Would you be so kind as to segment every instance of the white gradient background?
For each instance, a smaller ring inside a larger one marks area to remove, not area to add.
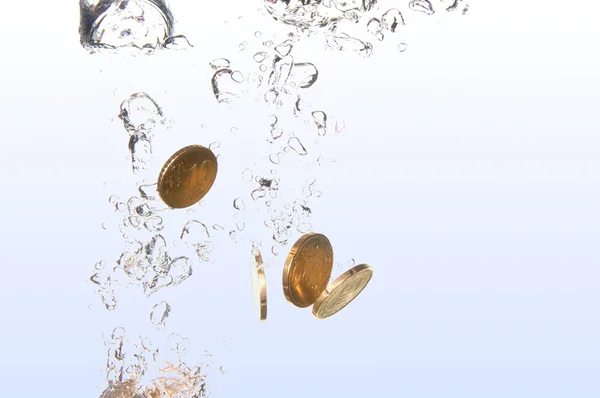
[[[450,18],[444,11],[429,18],[407,13],[408,51],[378,50],[366,61],[353,54],[325,52],[319,47],[300,49],[321,70],[312,103],[345,119],[347,126],[331,151],[338,161],[318,180],[324,193],[314,210],[314,226],[332,239],[337,259],[372,263],[376,273],[362,297],[331,319],[320,321],[286,303],[280,289],[280,264],[269,269],[269,321],[259,325],[249,304],[247,252],[231,250],[217,254],[218,262],[195,273],[192,279],[160,297],[131,303],[112,314],[102,310],[87,281],[94,261],[115,256],[100,225],[108,211],[103,182],[126,178],[126,133],[110,121],[129,92],[142,90],[156,96],[168,117],[177,120],[173,131],[196,133],[200,143],[211,142],[199,130],[200,122],[219,127],[210,134],[227,134],[230,112],[219,110],[208,88],[207,61],[236,52],[241,38],[222,22],[243,15],[248,31],[274,32],[277,23],[257,15],[258,1],[171,2],[180,28],[196,46],[192,52],[117,61],[87,54],[79,47],[77,1],[4,2],[0,22],[3,41],[0,58],[1,268],[0,397],[97,397],[104,386],[101,371],[105,360],[101,334],[123,323],[149,328],[148,314],[150,306],[165,298],[173,308],[167,329],[187,336],[198,349],[209,349],[228,374],[211,373],[212,396],[217,397],[552,397],[600,397],[600,130],[598,117],[600,108],[600,6],[595,1],[471,1],[468,15]],[[232,158],[265,146],[251,135],[265,124],[237,126],[246,130],[244,144],[227,148]],[[207,205],[232,197],[222,182]],[[177,148],[164,139],[163,156]]]

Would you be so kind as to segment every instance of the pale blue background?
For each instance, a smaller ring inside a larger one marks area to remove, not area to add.
[[[466,17],[414,18],[406,52],[378,51],[368,60],[314,48],[303,51],[321,70],[316,102],[345,119],[347,128],[337,141],[337,162],[320,181],[324,194],[315,210],[315,227],[332,238],[337,257],[371,263],[377,273],[361,298],[335,317],[321,322],[286,303],[280,290],[280,265],[269,270],[269,322],[259,325],[249,305],[247,271],[235,265],[248,260],[245,251],[221,252],[218,262],[166,296],[173,309],[167,327],[214,351],[215,362],[227,368],[227,374],[210,378],[214,397],[260,396],[265,397],[600,397],[600,156],[599,5],[595,1],[473,1]],[[248,30],[269,31],[275,22],[257,17],[258,2],[232,0],[217,2],[171,2],[183,32],[196,46],[193,54],[113,61],[88,55],[78,46],[76,1],[4,2],[0,20],[3,43],[0,52],[0,129],[2,310],[0,380],[2,397],[97,397],[103,386],[104,349],[101,334],[122,323],[149,325],[147,313],[156,300],[136,302],[112,315],[102,311],[86,280],[108,241],[99,227],[108,208],[102,182],[119,178],[124,169],[125,134],[109,122],[124,97],[132,91],[169,92],[161,102],[180,130],[197,129],[199,123],[227,126],[227,111],[218,111],[208,89],[207,61],[235,51],[241,38],[222,22],[243,15]],[[243,155],[252,146],[230,147],[230,156]],[[228,189],[221,184],[213,203]],[[219,343],[232,339],[227,349]]]

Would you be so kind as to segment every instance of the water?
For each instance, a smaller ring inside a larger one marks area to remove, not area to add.
[[[180,224],[172,223],[165,208],[161,208],[155,184],[136,181],[137,195],[119,193],[109,197],[110,206],[122,221],[117,228],[108,228],[107,233],[118,230],[123,237],[124,250],[116,258],[95,264],[88,280],[106,310],[117,311],[122,289],[131,289],[152,300],[149,326],[161,331],[166,329],[171,307],[166,301],[154,302],[194,276],[196,269],[212,261],[217,238],[221,237],[226,244],[267,248],[262,253],[265,257],[285,255],[289,245],[302,234],[313,231],[314,214],[319,214],[318,200],[323,194],[316,172],[333,162],[321,152],[322,147],[336,139],[337,134],[327,134],[329,129],[339,133],[345,129],[344,121],[307,101],[307,90],[314,90],[322,77],[312,59],[301,59],[302,39],[315,33],[329,50],[350,52],[349,56],[370,57],[380,42],[394,40],[399,52],[406,51],[405,34],[410,19],[434,14],[432,3],[425,0],[408,2],[407,22],[399,7],[379,10],[377,1],[337,0],[263,0],[264,7],[277,20],[293,29],[288,35],[272,37],[266,32],[241,38],[237,47],[208,63],[211,90],[216,102],[228,106],[241,103],[244,97],[255,97],[259,102],[256,126],[237,125],[243,128],[231,127],[229,139],[241,139],[250,134],[262,143],[264,151],[240,169],[241,179],[230,182],[241,189],[236,195],[221,201],[231,212],[230,218],[210,220],[210,203],[205,210],[198,207],[182,214],[186,218]],[[148,381],[141,377],[161,354],[159,346],[140,336],[140,342],[133,347],[125,338],[124,330],[117,328],[110,339],[107,366],[107,386],[101,397],[175,396],[187,398],[205,396],[207,383],[198,366],[190,369],[179,359],[165,366]],[[105,24],[113,29],[110,33],[94,33],[97,40],[87,47],[115,48],[122,46],[145,50],[189,48],[190,44],[184,36],[173,34],[173,22],[164,16],[171,14],[161,0],[106,2]],[[151,168],[153,160],[153,138],[158,126],[165,123],[165,117],[159,104],[147,93],[138,91],[121,102],[119,116],[127,133],[133,177],[138,179]],[[443,4],[448,12],[467,11],[469,6],[461,0]],[[157,8],[140,16],[136,8],[152,7]],[[290,177],[289,170],[293,167],[302,175]],[[219,140],[209,144],[212,150],[221,147]],[[178,351],[185,339],[178,337],[175,346]],[[116,2],[124,6],[120,12],[113,8]],[[246,57],[248,62],[236,63],[238,57]],[[139,15],[136,21],[126,21],[132,15]],[[222,145],[226,154],[230,145]],[[140,25],[147,28],[142,36]],[[281,264],[281,257],[272,265]],[[345,265],[354,265],[353,259]]]

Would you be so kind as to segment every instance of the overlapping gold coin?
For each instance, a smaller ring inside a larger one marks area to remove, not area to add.
[[[254,300],[258,316],[260,321],[265,321],[267,318],[267,301],[266,278],[264,270],[264,266],[260,252],[255,256],[255,261],[251,265],[251,277]]]
[[[372,266],[365,264],[361,264],[347,271],[328,285],[333,265],[333,249],[327,237],[318,233],[309,233],[304,235],[295,243],[286,259],[283,274],[283,289],[286,299],[297,307],[306,307],[313,304],[313,313],[317,318],[322,319],[329,317],[338,312],[345,307],[359,295],[369,282],[373,273]]]
[[[338,312],[345,307],[359,295],[369,282],[373,274],[371,266],[367,264],[360,264],[347,271],[331,282],[315,302],[312,312],[317,318],[322,319],[329,317]]]
[[[287,257],[285,262],[283,274],[283,289],[286,299],[297,307],[307,307],[313,304],[319,296],[325,289],[330,278],[333,266],[333,249],[327,237],[321,234],[315,233],[309,233],[304,235],[295,243]]]
[[[181,149],[171,156],[164,165],[159,174],[157,188],[157,190],[162,200],[171,208],[185,208],[191,206],[201,200],[208,192],[212,186],[216,178],[218,166],[216,157],[210,149],[199,145],[191,145]]]

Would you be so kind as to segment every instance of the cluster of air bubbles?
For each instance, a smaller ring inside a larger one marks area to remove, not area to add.
[[[180,240],[182,241],[187,245],[193,248],[200,262],[209,262],[213,251],[213,245],[208,227],[203,223],[197,220],[189,220],[184,226],[180,235]],[[217,231],[221,230],[217,227],[213,226],[213,230]]]
[[[301,34],[305,36],[321,33],[326,37],[326,49],[342,51],[354,51],[365,57],[369,57],[373,52],[373,45],[367,37],[363,37],[365,32],[378,41],[383,41],[386,35],[399,32],[401,27],[405,26],[405,20],[399,8],[391,8],[381,14],[378,10],[380,5],[377,0],[263,0],[264,7],[271,17],[280,22],[295,28]],[[431,0],[410,0],[408,4],[408,10],[432,16],[435,12]],[[464,0],[439,0],[449,13],[461,9],[464,15],[469,9],[469,4],[463,5]],[[406,45],[403,41],[397,48],[402,52],[406,49]],[[365,30],[358,30],[357,26]]]
[[[168,397],[206,397],[208,393],[208,384],[200,366],[190,366],[186,364],[186,355],[185,338],[173,333],[167,337],[167,342],[161,345],[155,344],[147,337],[141,335],[134,343],[126,339],[124,327],[116,327],[104,343],[107,347],[106,368],[107,388],[101,393],[100,398]]]
[[[267,41],[262,44],[263,48],[255,53],[252,57],[256,70],[245,73],[232,67],[230,61],[224,58],[215,59],[209,65],[215,71],[211,80],[211,85],[214,96],[219,103],[230,104],[252,91],[256,93],[256,101],[263,101],[278,108],[282,107],[286,96],[298,98],[302,90],[310,88],[318,80],[318,71],[315,65],[309,62],[297,62],[292,55],[295,41],[299,40],[298,36],[290,34],[288,38],[277,44]]]
[[[256,188],[252,190],[250,195],[253,200],[266,199],[273,199],[277,198],[277,194],[279,189],[280,179],[276,177],[275,178],[271,178],[259,176],[255,176],[255,186]]]
[[[148,169],[152,159],[152,146],[151,142],[154,127],[158,124],[165,124],[165,119],[162,110],[155,100],[146,93],[141,92],[133,94],[121,103],[119,117],[122,121],[124,127],[130,136],[128,146],[129,149],[133,172],[137,174]]]
[[[132,49],[137,52],[141,51],[147,54],[151,54],[158,49],[186,49],[192,47],[186,37],[174,32],[174,17],[164,0],[80,0],[80,22],[79,33],[82,46],[92,52],[99,50],[115,50]]]
[[[107,310],[115,310],[117,302],[114,289],[119,286],[127,287],[132,286],[137,286],[141,288],[146,296],[150,296],[159,290],[171,286],[176,286],[188,279],[192,274],[192,262],[188,257],[182,256],[172,258],[167,251],[167,242],[161,234],[153,235],[149,240],[143,242],[138,240],[126,241],[125,248],[113,266],[107,268],[103,261],[95,264],[93,274],[90,279],[96,287],[96,292],[100,297]]]
[[[163,218],[156,213],[162,211],[155,195],[151,190],[153,185],[142,185],[140,188],[141,197],[136,196],[132,197],[127,201],[126,206],[127,211],[123,219],[121,226],[124,237],[128,236],[126,231],[129,229],[138,230],[143,229],[151,233],[160,232],[164,227]],[[153,184],[155,190],[156,184]]]
[[[270,208],[268,212],[269,216],[265,221],[264,225],[271,230],[273,243],[271,250],[272,254],[276,256],[280,254],[282,247],[287,246],[292,235],[296,231],[302,234],[312,231],[312,226],[310,219],[312,215],[312,211],[309,206],[307,198],[299,198],[290,204],[286,204],[280,208]]]

